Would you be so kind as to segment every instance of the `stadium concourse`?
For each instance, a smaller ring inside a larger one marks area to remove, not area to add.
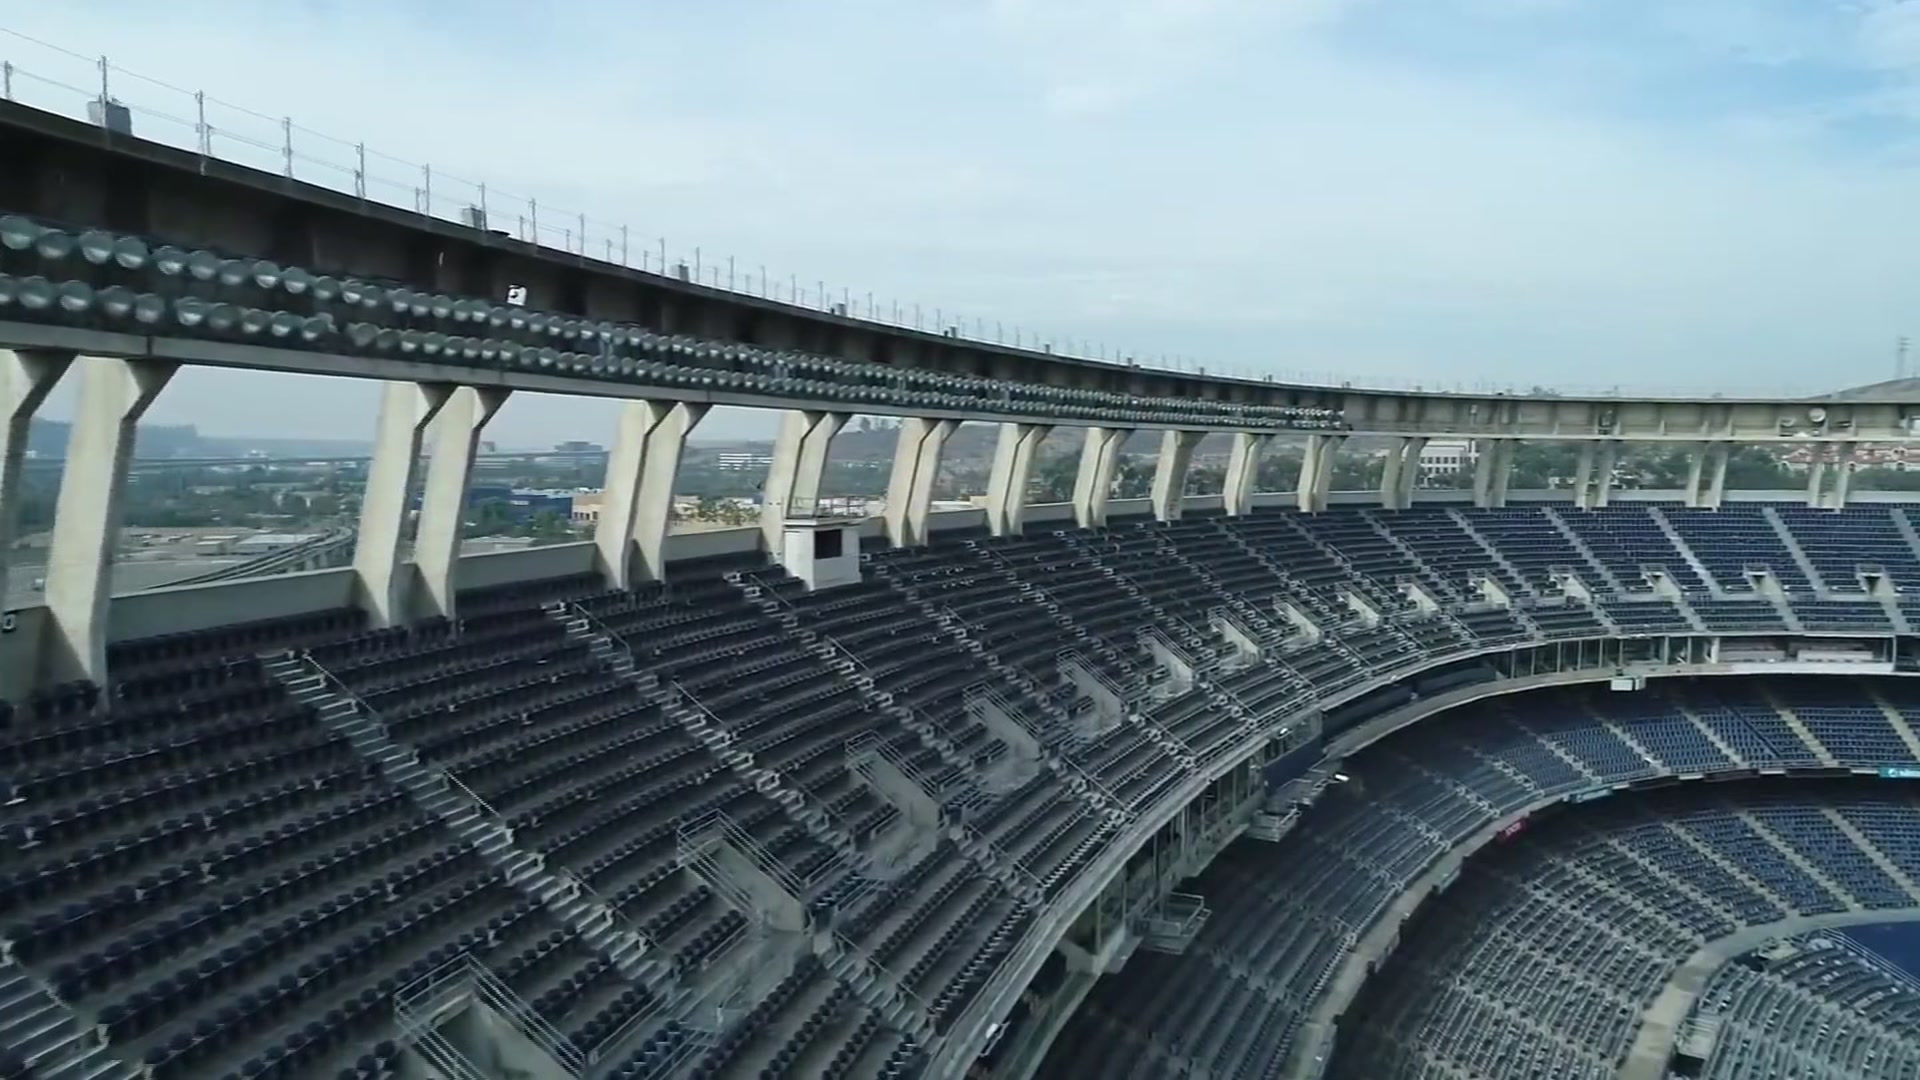
[[[39,1080],[456,1077],[1450,1076],[1915,1075],[1910,983],[1846,933],[1911,916],[1920,896],[1920,816],[1904,782],[1919,777],[1920,537],[1907,507],[1848,491],[1856,443],[1912,440],[1915,405],[1896,394],[1802,401],[1483,397],[1241,382],[1053,356],[744,297],[371,204],[0,102],[0,572],[10,548],[25,427],[57,381],[79,380],[42,607],[6,612],[0,650],[0,1076]],[[107,575],[136,422],[183,364],[305,371],[386,383],[351,567],[109,597]],[[478,434],[508,394],[524,390],[626,398],[595,542],[458,559],[462,500]],[[681,446],[713,403],[781,410],[760,525],[684,537],[665,528]],[[904,417],[884,518],[870,522],[818,490],[829,443],[851,412]],[[929,511],[943,441],[964,420],[1001,426],[982,509]],[[1806,494],[1724,491],[1731,446],[1790,443],[1819,451]],[[1616,492],[1612,457],[1624,440],[1687,446],[1695,468],[1682,492]],[[1074,501],[1026,505],[1034,447],[1056,426],[1084,433]],[[1527,438],[1581,446],[1571,490],[1508,492],[1510,447]],[[1414,467],[1425,438],[1480,441],[1472,492],[1415,494]],[[1164,433],[1150,500],[1110,498],[1117,449],[1131,429]],[[1332,493],[1332,457],[1346,437],[1384,439],[1388,464],[1379,493]],[[1186,496],[1189,457],[1206,432],[1233,437],[1225,495]],[[1254,491],[1260,454],[1277,438],[1307,444],[1295,492]],[[410,562],[397,554],[416,482],[423,489]]]

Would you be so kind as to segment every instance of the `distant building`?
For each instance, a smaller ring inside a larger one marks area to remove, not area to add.
[[[738,471],[765,470],[770,468],[773,460],[770,455],[742,452],[721,452],[715,455],[715,468],[724,471]]]
[[[1457,475],[1474,464],[1477,458],[1472,441],[1461,439],[1432,439],[1421,449],[1418,468],[1420,478]]]
[[[570,440],[556,444],[553,449],[556,453],[581,454],[601,453],[606,450],[602,445],[588,441],[578,440]]]

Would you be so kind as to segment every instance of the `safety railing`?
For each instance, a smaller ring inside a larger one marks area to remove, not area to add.
[[[437,1030],[436,1015],[466,994],[509,1021],[527,1040],[550,1056],[569,1076],[579,1076],[587,1061],[580,1049],[507,985],[470,954],[461,954],[402,988],[394,998],[396,1018],[405,1034],[424,1055],[462,1080],[489,1080]]]
[[[1542,394],[1613,398],[1661,397],[1720,398],[1724,387],[1556,386],[1359,374],[1345,371],[1236,366],[1163,351],[1151,354],[1081,337],[1048,332],[944,305],[902,300],[847,284],[833,285],[816,275],[779,271],[763,262],[671,240],[659,229],[650,230],[571,210],[440,165],[415,161],[298,123],[290,116],[235,103],[215,93],[133,71],[108,60],[19,32],[0,28],[0,99],[90,122],[195,155],[205,163],[227,162],[444,222],[497,232],[578,260],[665,276],[699,287],[901,329],[1148,370],[1328,387],[1487,395]],[[1750,388],[1745,393],[1779,399],[1798,399],[1831,392],[1831,386]]]
[[[776,500],[773,505],[786,520],[863,520],[873,515],[870,510],[871,500],[863,496],[821,496],[792,498],[782,501]]]
[[[353,705],[358,715],[378,729],[383,737],[392,740],[390,726],[382,715],[362,698],[342,679],[309,654],[302,652],[299,660],[334,689],[335,693]],[[488,826],[509,833],[511,829],[503,815],[483,798],[445,769],[430,769],[433,781],[454,796],[467,802]],[[417,752],[413,752],[413,760],[419,764]]]
[[[721,844],[730,847],[797,901],[804,904],[808,896],[807,882],[782,862],[722,810],[711,809],[680,825],[676,835],[676,851],[681,865],[711,871],[718,880],[708,882],[718,890],[726,891],[743,912],[759,909],[749,891],[740,886],[713,861],[712,854]]]
[[[1196,679],[1210,673],[1213,665],[1211,660],[1204,663],[1193,655],[1191,651],[1158,626],[1148,626],[1137,631],[1137,641],[1151,653],[1155,649],[1162,650],[1178,664],[1184,666],[1189,674]]]
[[[1038,879],[1027,867],[1023,859],[1014,855],[994,839],[968,822],[956,822],[953,827],[957,832],[963,847],[974,847],[990,872],[1001,878],[1002,882],[1022,902],[1034,906],[1044,903],[1045,892]]]
[[[576,895],[607,915],[609,932],[631,938],[644,950],[651,950],[654,946],[652,939],[611,900],[597,890],[578,872],[570,867],[550,868],[550,872],[554,872],[577,890]]]

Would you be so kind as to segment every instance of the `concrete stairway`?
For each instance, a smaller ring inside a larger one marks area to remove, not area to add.
[[[1492,541],[1473,526],[1465,515],[1455,508],[1448,508],[1446,512],[1450,519],[1484,551],[1508,576],[1509,581],[1527,583],[1528,579],[1519,570]],[[1534,591],[1530,583],[1524,586],[1530,594]]]
[[[1762,695],[1777,711],[1785,722],[1805,744],[1815,752],[1816,758],[1823,766],[1837,768],[1840,764],[1835,757],[1804,723],[1793,710],[1780,701],[1771,693],[1763,690]]]
[[[1912,723],[1894,706],[1877,692],[1871,692],[1870,696],[1886,717],[1890,725],[1916,759],[1920,759],[1920,735],[1914,731]]]
[[[1670,767],[1648,747],[1632,734],[1628,728],[1614,721],[1595,714],[1595,718],[1599,720],[1608,731],[1625,744],[1638,756],[1648,763],[1649,767],[1657,771],[1664,771]]]
[[[1741,916],[1685,879],[1674,874],[1647,858],[1631,846],[1607,837],[1599,836],[1601,843],[1637,866],[1652,879],[1664,882],[1676,893],[1682,895],[1731,924],[1738,925],[1744,921]]]
[[[815,936],[815,953],[829,972],[879,1015],[887,1024],[911,1036],[923,1047],[932,1045],[939,1035],[925,1006],[890,973],[836,934],[823,933]]]
[[[287,653],[263,658],[265,671],[284,686],[294,699],[315,708],[323,725],[343,735],[356,751],[377,765],[386,778],[502,873],[506,882],[531,895],[581,935],[582,942],[602,952],[622,974],[665,997],[672,994],[670,966],[650,956],[653,944],[611,905],[571,872],[549,870],[543,857],[513,846],[513,830],[496,811],[449,773],[423,765],[416,752],[393,741],[385,725],[352,691],[314,662]]]
[[[1830,586],[1824,581],[1799,542],[1775,507],[1764,504],[1760,513],[1770,523],[1799,570],[1812,584],[1819,596],[1826,596]]]
[[[1691,710],[1683,706],[1678,706],[1680,713],[1718,750],[1730,761],[1739,766],[1745,767],[1751,764],[1720,736],[1717,731]]]
[[[11,958],[0,953],[0,1047],[29,1066],[33,1080],[136,1080],[143,1073],[109,1054],[92,1026],[71,1010]]]
[[[1710,595],[1721,599],[1727,595],[1724,586],[1712,574],[1697,554],[1681,535],[1660,507],[1648,507],[1649,514],[1673,547],[1677,550],[1688,567],[1705,583]]]
[[[1859,847],[1876,866],[1920,904],[1920,882],[1917,882],[1887,856],[1885,852],[1843,815],[1831,807],[1822,807],[1821,813]]]
[[[1842,901],[1849,910],[1864,910],[1865,905],[1861,904],[1851,891],[1835,880],[1824,870],[1806,857],[1784,837],[1760,818],[1748,811],[1742,810],[1737,814],[1751,829],[1777,851],[1785,860]]]
[[[1738,864],[1728,859],[1714,846],[1703,841],[1681,826],[1669,822],[1662,825],[1681,841],[1704,858],[1713,863],[1741,883],[1757,893],[1783,912],[1792,913],[1799,909],[1764,882],[1750,874]]]
[[[1565,519],[1560,510],[1549,507],[1543,509],[1543,513],[1569,544],[1586,562],[1586,569],[1607,586],[1609,592],[1619,594],[1628,591]]]
[[[1605,780],[1581,759],[1558,744],[1550,737],[1540,736],[1514,722],[1509,718],[1503,716],[1497,718],[1497,722],[1504,722],[1520,736],[1537,741],[1582,777],[1595,786],[1605,786]]]

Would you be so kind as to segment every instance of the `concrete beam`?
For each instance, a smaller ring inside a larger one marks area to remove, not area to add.
[[[411,603],[403,617],[409,620],[434,616],[455,618],[455,571],[462,539],[472,467],[481,432],[503,404],[511,391],[501,388],[462,387],[451,392],[433,423],[432,448],[416,530],[413,556],[416,572]]]
[[[1164,431],[1151,490],[1151,503],[1156,519],[1165,522],[1178,520],[1182,513],[1185,489],[1193,453],[1201,438],[1201,432]]]
[[[1120,450],[1131,433],[1130,429],[1091,427],[1086,430],[1073,496],[1073,503],[1076,522],[1083,528],[1093,528],[1105,525],[1112,482]]]
[[[907,547],[925,544],[927,537],[927,522],[945,441],[959,426],[957,421],[911,418],[903,422],[897,437],[886,501],[884,524],[892,547]]]
[[[1688,452],[1688,473],[1683,490],[1684,494],[1684,505],[1691,508],[1700,507],[1703,494],[1703,485],[1704,469],[1707,453],[1707,444],[1703,443],[1690,448]]]
[[[1223,491],[1223,503],[1228,516],[1244,516],[1252,511],[1252,496],[1256,493],[1259,461],[1273,436],[1248,432],[1238,432],[1233,437]]]
[[[179,365],[166,362],[86,357],[81,364],[79,393],[58,498],[46,579],[49,647],[43,650],[42,684],[86,680],[103,685],[107,677],[105,650],[112,563],[121,529],[121,502],[135,441],[137,422],[171,379]]]
[[[770,552],[779,552],[786,519],[792,515],[811,516],[817,508],[820,483],[827,463],[831,441],[849,418],[846,413],[793,409],[785,411],[775,443],[772,461],[763,491],[761,526],[764,548]]]
[[[1574,506],[1584,510],[1592,506],[1592,483],[1597,450],[1597,443],[1588,442],[1581,445],[1578,454],[1573,490]]]
[[[1005,422],[1000,425],[1000,433],[990,471],[986,507],[989,530],[993,536],[1017,535],[1022,529],[1032,468],[1037,449],[1052,429],[1049,425]]]
[[[388,382],[384,390],[361,508],[353,565],[355,576],[355,602],[366,612],[373,627],[387,627],[403,622],[407,595],[400,573],[400,548],[409,509],[411,491],[426,428],[453,394],[453,383]]]
[[[0,349],[0,609],[5,609],[9,586],[9,572],[22,502],[22,474],[30,422],[45,399],[69,367],[74,356],[68,352]]]

